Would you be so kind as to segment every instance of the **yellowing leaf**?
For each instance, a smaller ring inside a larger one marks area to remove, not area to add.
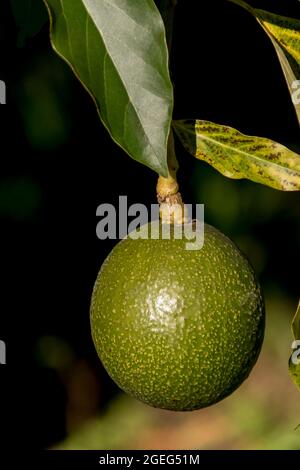
[[[189,153],[211,165],[226,177],[238,179],[244,178],[278,189],[286,191],[293,191],[300,190],[300,156],[284,146],[266,138],[247,136],[230,127],[200,120],[192,121],[173,121],[174,130]]]
[[[292,378],[297,387],[300,389],[300,363],[298,364],[294,364],[292,361],[292,355],[289,362],[289,371]]]
[[[295,315],[292,322],[292,329],[295,340],[300,340],[300,300],[298,306],[298,307]]]
[[[228,0],[242,7],[252,14],[263,28],[271,40],[275,49],[285,76],[296,112],[299,123],[300,125],[300,20],[278,15],[262,10],[253,8],[242,0]]]

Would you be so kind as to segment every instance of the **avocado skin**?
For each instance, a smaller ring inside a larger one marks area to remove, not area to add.
[[[190,411],[209,406],[228,396],[247,378],[257,359],[263,342],[265,319],[263,296],[253,270],[247,259],[230,239],[212,226],[205,224],[205,235],[203,248],[196,251],[186,250],[187,239],[137,239],[125,238],[116,245],[101,267],[93,291],[90,313],[92,335],[96,350],[108,373],[121,389],[151,406],[176,411]],[[140,230],[149,230],[149,224]]]

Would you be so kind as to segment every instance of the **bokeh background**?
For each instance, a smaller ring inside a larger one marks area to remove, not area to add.
[[[0,79],[7,83],[7,105],[0,108],[1,169],[0,173],[1,265],[4,277],[1,286],[0,338],[7,343],[7,364],[5,373],[1,367],[1,394],[7,391],[10,399],[1,399],[1,414],[7,408],[14,439],[30,448],[101,449],[300,449],[300,394],[289,378],[287,365],[292,341],[291,322],[299,297],[300,226],[300,193],[282,193],[253,183],[226,179],[211,168],[187,155],[177,141],[177,149],[181,167],[179,177],[185,203],[205,203],[205,220],[229,235],[249,257],[261,281],[265,293],[267,318],[265,342],[258,363],[247,381],[229,398],[210,408],[190,413],[175,413],[150,408],[120,392],[107,375],[96,355],[90,335],[89,306],[94,280],[103,261],[116,242],[96,239],[96,207],[104,202],[117,204],[119,195],[127,195],[130,203],[141,202],[149,205],[155,202],[156,175],[150,170],[133,161],[114,144],[100,122],[91,99],[74,77],[66,64],[51,51],[47,26],[23,44],[9,1],[0,4]],[[233,126],[246,133],[273,138],[300,152],[299,128],[281,70],[270,42],[258,24],[244,11],[224,0],[205,2],[182,0],[178,3],[172,59],[172,76],[175,86],[175,118],[202,118]],[[298,0],[272,1],[251,3],[288,15],[300,17]]]

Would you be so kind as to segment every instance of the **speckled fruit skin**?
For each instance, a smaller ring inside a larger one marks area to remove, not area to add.
[[[144,402],[155,407],[180,411],[194,410],[212,405],[232,393],[247,377],[256,361],[261,348],[264,332],[264,306],[261,291],[249,262],[230,239],[216,229],[206,224],[204,247],[196,251],[186,250],[186,239],[174,240],[150,239],[146,240],[126,238],[117,244],[105,261],[99,273],[93,292],[91,308],[91,326],[94,343],[99,356],[110,376],[125,391]]]

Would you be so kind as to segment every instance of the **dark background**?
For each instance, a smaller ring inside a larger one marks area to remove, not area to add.
[[[128,195],[129,203],[140,202],[150,205],[155,202],[156,175],[150,170],[133,161],[113,143],[99,120],[91,99],[66,65],[51,51],[47,25],[34,38],[27,40],[22,48],[18,47],[18,30],[8,1],[0,1],[0,79],[7,83],[7,106],[0,106],[1,138],[0,206],[1,228],[0,259],[3,277],[1,283],[0,339],[7,343],[7,366],[0,366],[1,394],[1,423],[7,410],[9,428],[2,426],[2,431],[20,443],[32,447],[46,447],[58,443],[93,416],[103,416],[119,392],[103,369],[95,353],[90,334],[89,319],[89,304],[94,281],[101,264],[116,242],[97,240],[95,231],[97,206],[104,202],[117,204],[119,195]],[[300,151],[299,128],[281,69],[269,39],[253,18],[246,12],[225,0],[196,1],[180,0],[177,8],[172,57],[172,77],[175,87],[175,117],[205,119],[235,127],[245,133],[269,137]],[[282,193],[250,182],[227,180],[211,168],[187,155],[177,141],[180,168],[179,179],[185,203],[205,203],[206,221],[216,226],[237,242],[253,263],[268,297],[288,299],[281,313],[288,331],[299,293],[300,198],[298,193]],[[256,6],[299,18],[299,1],[251,2]],[[281,374],[288,374],[285,366]]]

